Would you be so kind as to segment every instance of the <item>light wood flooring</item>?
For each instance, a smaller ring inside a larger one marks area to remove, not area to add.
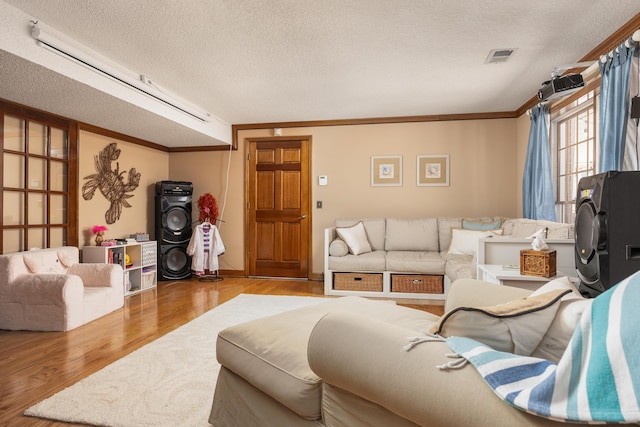
[[[0,426],[68,426],[72,424],[53,422],[21,415],[25,409],[80,380],[148,343],[168,333],[222,303],[242,293],[257,294],[312,296],[323,297],[323,283],[315,281],[260,279],[226,277],[221,282],[203,282],[194,278],[189,280],[160,282],[157,288],[127,297],[123,308],[83,326],[67,332],[0,331]],[[402,304],[442,315],[443,305]]]

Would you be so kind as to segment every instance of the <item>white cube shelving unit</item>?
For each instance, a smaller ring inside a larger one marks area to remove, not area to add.
[[[85,246],[82,251],[82,261],[86,263],[117,263],[121,265],[123,269],[123,287],[125,295],[129,295],[153,288],[157,287],[157,244],[154,240],[123,245],[107,246]],[[128,255],[130,260],[130,265],[125,265],[126,255]]]

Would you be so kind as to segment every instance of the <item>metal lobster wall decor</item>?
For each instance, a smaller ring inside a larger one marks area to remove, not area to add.
[[[121,152],[116,143],[110,143],[94,157],[95,168],[97,173],[88,176],[84,178],[87,182],[82,186],[82,195],[85,200],[91,200],[98,188],[103,196],[111,203],[109,208],[105,214],[105,219],[108,225],[116,222],[120,217],[123,207],[130,207],[132,206],[125,200],[134,196],[126,193],[131,192],[137,188],[140,182],[141,174],[137,172],[135,168],[131,168],[128,172],[128,179],[126,183],[124,177],[126,171],[119,172],[119,163],[116,162],[115,170],[111,168],[111,164],[119,158]]]

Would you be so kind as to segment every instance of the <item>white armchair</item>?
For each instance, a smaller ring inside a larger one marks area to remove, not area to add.
[[[119,308],[124,305],[123,272],[121,266],[116,264],[79,264],[79,251],[77,247],[66,247],[43,249],[0,255],[0,329],[13,330],[67,331],[96,319]]]

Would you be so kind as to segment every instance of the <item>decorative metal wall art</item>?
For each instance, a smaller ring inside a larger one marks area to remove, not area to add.
[[[128,178],[126,182],[124,176],[127,172],[119,170],[119,163],[116,162],[115,170],[111,168],[111,164],[119,158],[121,150],[117,148],[117,143],[110,143],[94,157],[95,168],[97,173],[88,176],[84,178],[87,182],[82,186],[82,195],[85,200],[91,200],[98,188],[103,196],[111,203],[109,208],[105,214],[105,219],[108,225],[116,222],[120,217],[123,207],[130,207],[132,206],[125,200],[134,196],[128,193],[136,189],[140,182],[141,174],[137,172],[135,168],[131,168],[128,172]]]

